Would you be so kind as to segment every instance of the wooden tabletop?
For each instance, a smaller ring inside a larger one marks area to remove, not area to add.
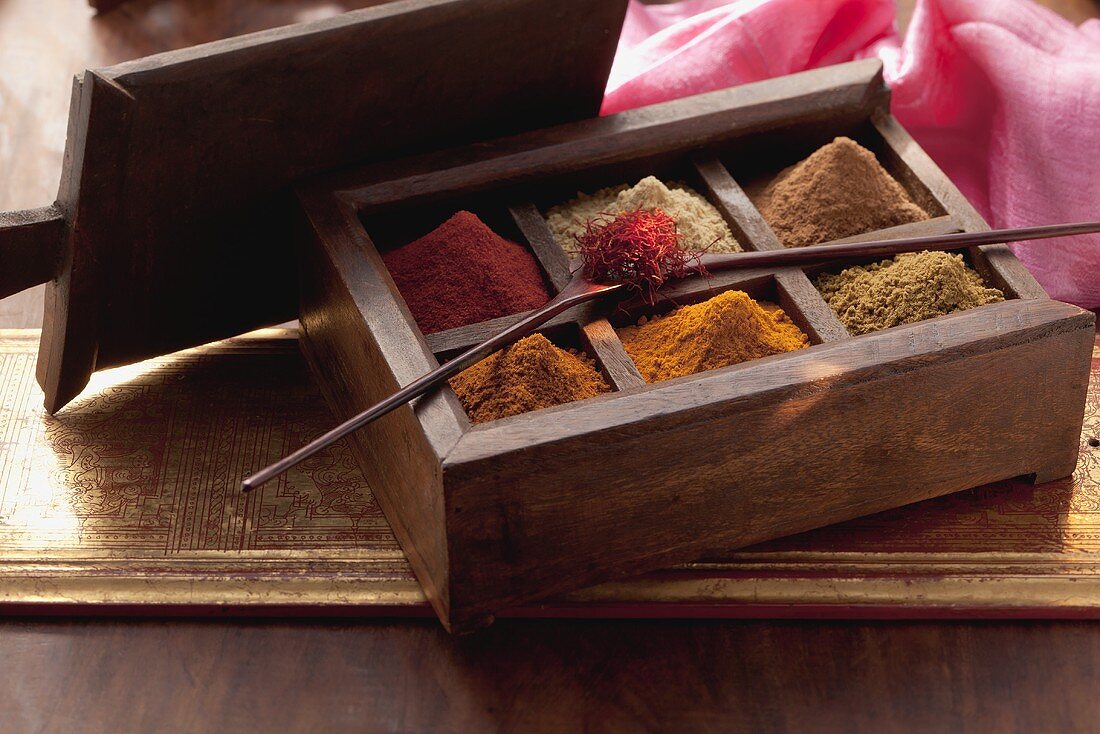
[[[1096,731],[1100,628],[1089,624],[704,622],[502,622],[483,635],[451,639],[433,622],[343,624],[262,622],[7,622],[0,637],[6,682],[0,689],[5,731],[228,731],[378,731],[531,732],[535,731],[818,732],[1075,732]]]
[[[765,621],[502,621],[482,634],[456,640],[429,621],[363,622],[11,619],[0,622],[0,702],[4,731],[530,731],[534,730],[719,731],[1086,731],[1095,729],[1100,708],[1093,691],[1100,682],[1100,626],[1091,623],[1011,622],[892,623]],[[134,0],[96,19],[83,0],[8,0],[0,8],[0,211],[48,204],[57,190],[72,74],[80,69],[375,3],[368,0]],[[41,293],[36,290],[0,302],[0,327],[35,327],[41,319]],[[1075,21],[1100,14],[1091,0],[1046,0]]]

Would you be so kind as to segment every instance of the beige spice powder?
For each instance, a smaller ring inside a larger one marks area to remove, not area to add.
[[[581,193],[571,201],[551,208],[547,214],[547,220],[559,243],[570,256],[578,255],[577,237],[584,234],[588,221],[615,216],[629,211],[660,209],[676,221],[683,250],[703,250],[714,253],[738,252],[741,248],[722,216],[703,196],[681,183],[675,182],[667,185],[652,175],[641,180],[633,187],[621,186],[605,188],[590,195]]]
[[[813,245],[870,231],[928,219],[929,215],[911,199],[908,193],[882,166],[873,153],[847,137],[838,137],[803,161],[783,171],[754,199],[754,203],[783,244],[789,247]]]
[[[816,281],[816,285],[830,306],[851,333],[857,335],[932,318],[1004,300],[1004,295],[1000,290],[986,286],[977,272],[967,266],[961,255],[943,252],[926,252],[899,254],[895,258],[864,266],[851,267],[837,274],[821,274]]]

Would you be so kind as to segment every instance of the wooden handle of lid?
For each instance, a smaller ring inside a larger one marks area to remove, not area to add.
[[[0,213],[0,299],[52,279],[57,271],[60,257],[62,236],[65,228],[65,220],[59,208],[55,205],[43,208]]]

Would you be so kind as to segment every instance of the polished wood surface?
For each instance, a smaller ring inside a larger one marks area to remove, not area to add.
[[[894,732],[1091,732],[1100,713],[1094,690],[1100,683],[1100,628],[1085,623],[823,623],[777,622],[503,621],[480,636],[452,639],[434,622],[331,624],[150,621],[111,622],[11,621],[4,626],[0,644],[8,677],[0,692],[6,732],[220,731],[233,732],[581,732],[833,732],[887,734]]]
[[[799,732],[984,731],[1091,731],[1100,713],[1094,692],[1100,684],[1100,626],[1089,623],[554,622],[502,621],[483,635],[453,640],[435,622],[347,623],[309,622],[59,621],[7,620],[0,625],[0,655],[6,675],[0,693],[4,730],[17,732],[182,731],[578,731],[728,731],[740,729]],[[57,192],[71,78],[80,69],[371,4],[346,0],[134,0],[95,19],[84,0],[5,0],[0,12],[0,210],[31,208],[48,204]],[[0,326],[38,326],[42,315],[41,288],[0,302]],[[1077,21],[1098,15],[1091,0],[1044,0]]]

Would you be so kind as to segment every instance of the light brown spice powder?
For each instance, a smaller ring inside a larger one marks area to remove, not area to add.
[[[817,288],[852,335],[859,335],[903,324],[911,323],[1004,300],[1004,295],[1000,290],[986,286],[977,272],[967,266],[961,255],[943,252],[926,252],[899,254],[894,258],[870,265],[851,267],[837,274],[821,274],[816,281]]]
[[[847,137],[837,137],[834,141],[819,149],[806,159],[782,172],[753,201],[780,240],[788,247],[806,246],[843,238],[874,230],[927,219],[929,215],[912,200],[906,191],[881,165],[873,153]]]

